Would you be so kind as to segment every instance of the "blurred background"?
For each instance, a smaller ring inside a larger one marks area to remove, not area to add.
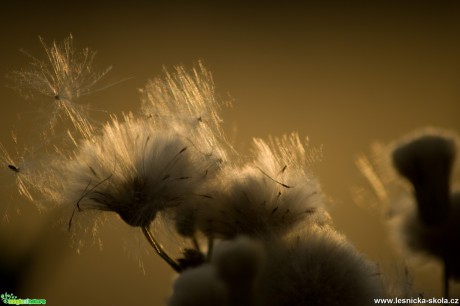
[[[192,3],[144,1],[105,2],[26,1],[2,1],[0,5],[0,75],[25,67],[29,59],[17,50],[21,48],[35,55],[42,55],[38,35],[48,42],[61,40],[72,33],[77,47],[88,47],[99,52],[94,64],[102,69],[110,65],[114,67],[108,78],[109,82],[129,78],[120,84],[86,97],[81,101],[95,108],[119,114],[124,111],[136,111],[139,106],[138,90],[150,78],[162,75],[162,67],[181,65],[190,67],[200,59],[213,74],[218,94],[223,100],[232,100],[233,107],[224,109],[225,128],[239,152],[248,152],[252,137],[280,136],[296,130],[303,137],[309,137],[311,144],[323,147],[323,159],[315,169],[326,193],[332,199],[330,209],[336,225],[368,258],[390,267],[401,261],[389,240],[386,229],[378,214],[355,205],[351,190],[353,186],[366,184],[354,163],[357,155],[368,152],[373,141],[389,142],[419,127],[435,126],[460,132],[460,4],[456,1],[307,1],[301,5],[226,2]],[[44,213],[15,194],[13,176],[4,164],[0,179],[1,212],[8,210],[9,221],[0,222],[0,250],[2,289],[21,298],[45,298],[48,305],[162,305],[169,294],[173,276],[169,268],[138,239],[137,234],[116,218],[110,219],[100,231],[102,246],[90,242],[77,252],[64,225],[56,222],[59,212]],[[45,122],[44,118],[34,118],[35,102],[23,100],[15,91],[0,85],[0,142],[13,153],[11,130],[21,135]],[[409,263],[417,290],[428,297],[441,295],[441,270],[438,264]],[[19,138],[17,142],[36,146],[39,140]],[[458,298],[460,291],[458,284],[452,291]]]

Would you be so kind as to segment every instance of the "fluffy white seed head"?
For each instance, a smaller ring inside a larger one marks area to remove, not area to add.
[[[437,133],[428,133],[426,132],[404,140],[394,151],[393,158],[394,165],[401,175],[405,177],[412,183],[419,210],[419,215],[422,221],[428,225],[437,225],[445,221],[449,213],[450,181],[453,163],[455,158],[455,143],[453,138]]]
[[[458,179],[458,165],[453,168],[453,161],[458,143],[457,136],[451,132],[430,128],[426,128],[415,132],[389,145],[374,145],[371,159],[363,156],[358,160],[358,166],[374,191],[374,198],[370,193],[364,194],[360,197],[362,201],[377,203],[386,216],[392,217],[387,220],[392,237],[398,249],[406,251],[411,257],[421,259],[436,259],[446,262],[452,277],[459,278],[458,259],[460,255],[459,243],[457,235],[460,225],[459,192],[450,193],[451,185],[450,176]],[[408,179],[402,180],[398,172]]]
[[[156,129],[142,120],[137,120],[130,116],[126,116],[123,123],[114,117],[111,124],[105,126],[101,135],[95,136],[91,139],[83,142],[71,160],[65,160],[62,164],[63,169],[58,169],[67,180],[62,183],[61,200],[75,205],[82,209],[89,208],[116,212],[124,221],[133,226],[148,226],[158,212],[168,208],[179,206],[193,198],[206,175],[209,165],[206,159],[190,146],[189,142],[172,131]]]
[[[267,263],[260,276],[257,291],[257,305],[277,306],[290,305],[374,305],[374,298],[385,296],[383,285],[376,266],[368,261],[341,235],[329,227],[311,227],[291,242],[275,241],[267,245]]]
[[[208,264],[197,268],[187,270],[180,274],[173,285],[173,293],[166,304],[169,306],[214,306],[218,305],[225,306],[231,306],[228,302],[228,295],[227,288],[223,282],[218,277],[214,266]]]
[[[273,235],[283,235],[303,222],[327,222],[327,214],[324,209],[324,197],[318,182],[305,166],[300,159],[305,157],[305,149],[298,139],[298,135],[293,135],[278,142],[279,148],[271,147],[263,141],[259,139],[254,140],[256,156],[253,162],[241,167],[229,167],[223,171],[219,181],[213,188],[216,192],[212,195],[213,199],[201,217],[200,225],[202,230],[209,235],[227,238],[243,235],[266,237]]]
[[[165,69],[165,77],[153,79],[148,82],[145,88],[141,90],[142,108],[144,115],[157,125],[172,129],[184,137],[192,140],[197,149],[208,155],[213,156],[217,159],[226,160],[231,147],[226,140],[223,130],[220,115],[221,104],[217,100],[211,73],[205,69],[200,62],[195,68],[188,72],[182,67],[178,67],[171,73]]]

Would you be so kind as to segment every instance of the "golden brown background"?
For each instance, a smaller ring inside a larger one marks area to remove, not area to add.
[[[323,145],[324,157],[317,171],[326,192],[332,199],[331,211],[337,226],[369,258],[391,266],[396,257],[378,215],[357,207],[352,201],[351,186],[364,184],[353,161],[357,155],[368,150],[370,143],[376,140],[388,142],[418,127],[429,125],[460,131],[460,4],[456,1],[374,1],[370,2],[342,1],[310,1],[300,5],[260,3],[192,3],[141,1],[111,2],[21,1],[2,1],[0,5],[0,75],[23,67],[28,60],[17,49],[22,48],[33,54],[40,54],[39,34],[47,41],[60,40],[72,33],[78,46],[98,50],[97,67],[115,66],[108,78],[115,81],[127,77],[132,78],[86,99],[94,108],[118,112],[138,109],[139,104],[137,89],[142,87],[148,78],[161,75],[162,66],[184,65],[190,67],[200,58],[213,73],[218,95],[233,98],[233,108],[224,110],[226,129],[238,149],[245,153],[252,137],[278,136],[296,130],[302,137],[309,136],[313,145]],[[69,246],[69,236],[62,226],[54,226],[53,215],[39,213],[31,204],[21,200],[11,190],[11,177],[1,172],[2,211],[9,204],[11,221],[0,225],[0,252],[12,266],[30,249],[34,249],[31,271],[21,289],[13,293],[20,298],[46,298],[49,305],[162,305],[169,292],[172,276],[166,265],[150,252],[141,256],[145,269],[145,275],[138,265],[136,253],[143,252],[143,244],[127,243],[129,251],[123,249],[133,233],[120,221],[112,218],[100,232],[104,249],[89,245],[78,253]],[[34,127],[41,120],[25,122],[16,115],[34,111],[33,101],[24,101],[12,90],[0,86],[0,142],[8,143],[10,131]],[[415,285],[425,296],[440,295],[440,268],[435,264],[411,265],[416,277]],[[453,292],[460,296],[458,285]]]

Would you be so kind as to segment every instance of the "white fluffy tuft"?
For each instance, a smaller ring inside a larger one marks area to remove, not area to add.
[[[454,139],[446,135],[439,133],[432,133],[426,132],[404,140],[393,150],[393,160],[395,168],[412,183],[419,210],[419,215],[422,221],[429,226],[442,223],[447,217],[449,213],[450,181],[452,169],[456,151]]]
[[[344,237],[328,227],[310,227],[306,232],[290,243],[283,242],[271,243],[267,248],[267,265],[260,276],[257,299],[259,305],[275,306],[290,305],[374,305],[374,298],[385,296],[383,285],[376,266],[367,261]]]
[[[215,269],[212,265],[204,265],[197,268],[184,271],[176,280],[173,286],[173,293],[166,304],[169,306],[214,306],[218,305],[223,306],[231,306],[228,302],[228,293],[225,285],[217,276]]]
[[[63,163],[60,172],[67,178],[58,189],[61,194],[61,201],[78,205],[78,209],[89,208],[116,212],[124,221],[133,226],[148,226],[158,212],[168,208],[177,207],[194,198],[206,176],[209,166],[206,159],[191,146],[189,142],[173,132],[158,129],[142,120],[137,120],[128,114],[123,123],[114,117],[112,123],[105,126],[102,135],[95,135],[90,139],[83,142],[73,157]]]
[[[283,235],[303,222],[320,223],[327,223],[328,216],[324,208],[324,197],[318,182],[303,162],[306,158],[306,150],[299,140],[297,134],[276,141],[284,150],[270,146],[260,139],[255,139],[254,144],[256,156],[253,162],[241,167],[228,167],[224,169],[221,178],[212,188],[216,191],[213,195],[213,199],[204,212],[200,224],[202,230],[212,236],[230,238],[240,235],[245,235],[261,237],[268,237],[272,235]]]

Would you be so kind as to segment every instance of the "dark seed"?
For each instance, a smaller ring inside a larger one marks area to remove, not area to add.
[[[15,167],[17,166],[12,165],[8,165],[8,168],[17,173],[18,171],[19,173],[19,168]]]

